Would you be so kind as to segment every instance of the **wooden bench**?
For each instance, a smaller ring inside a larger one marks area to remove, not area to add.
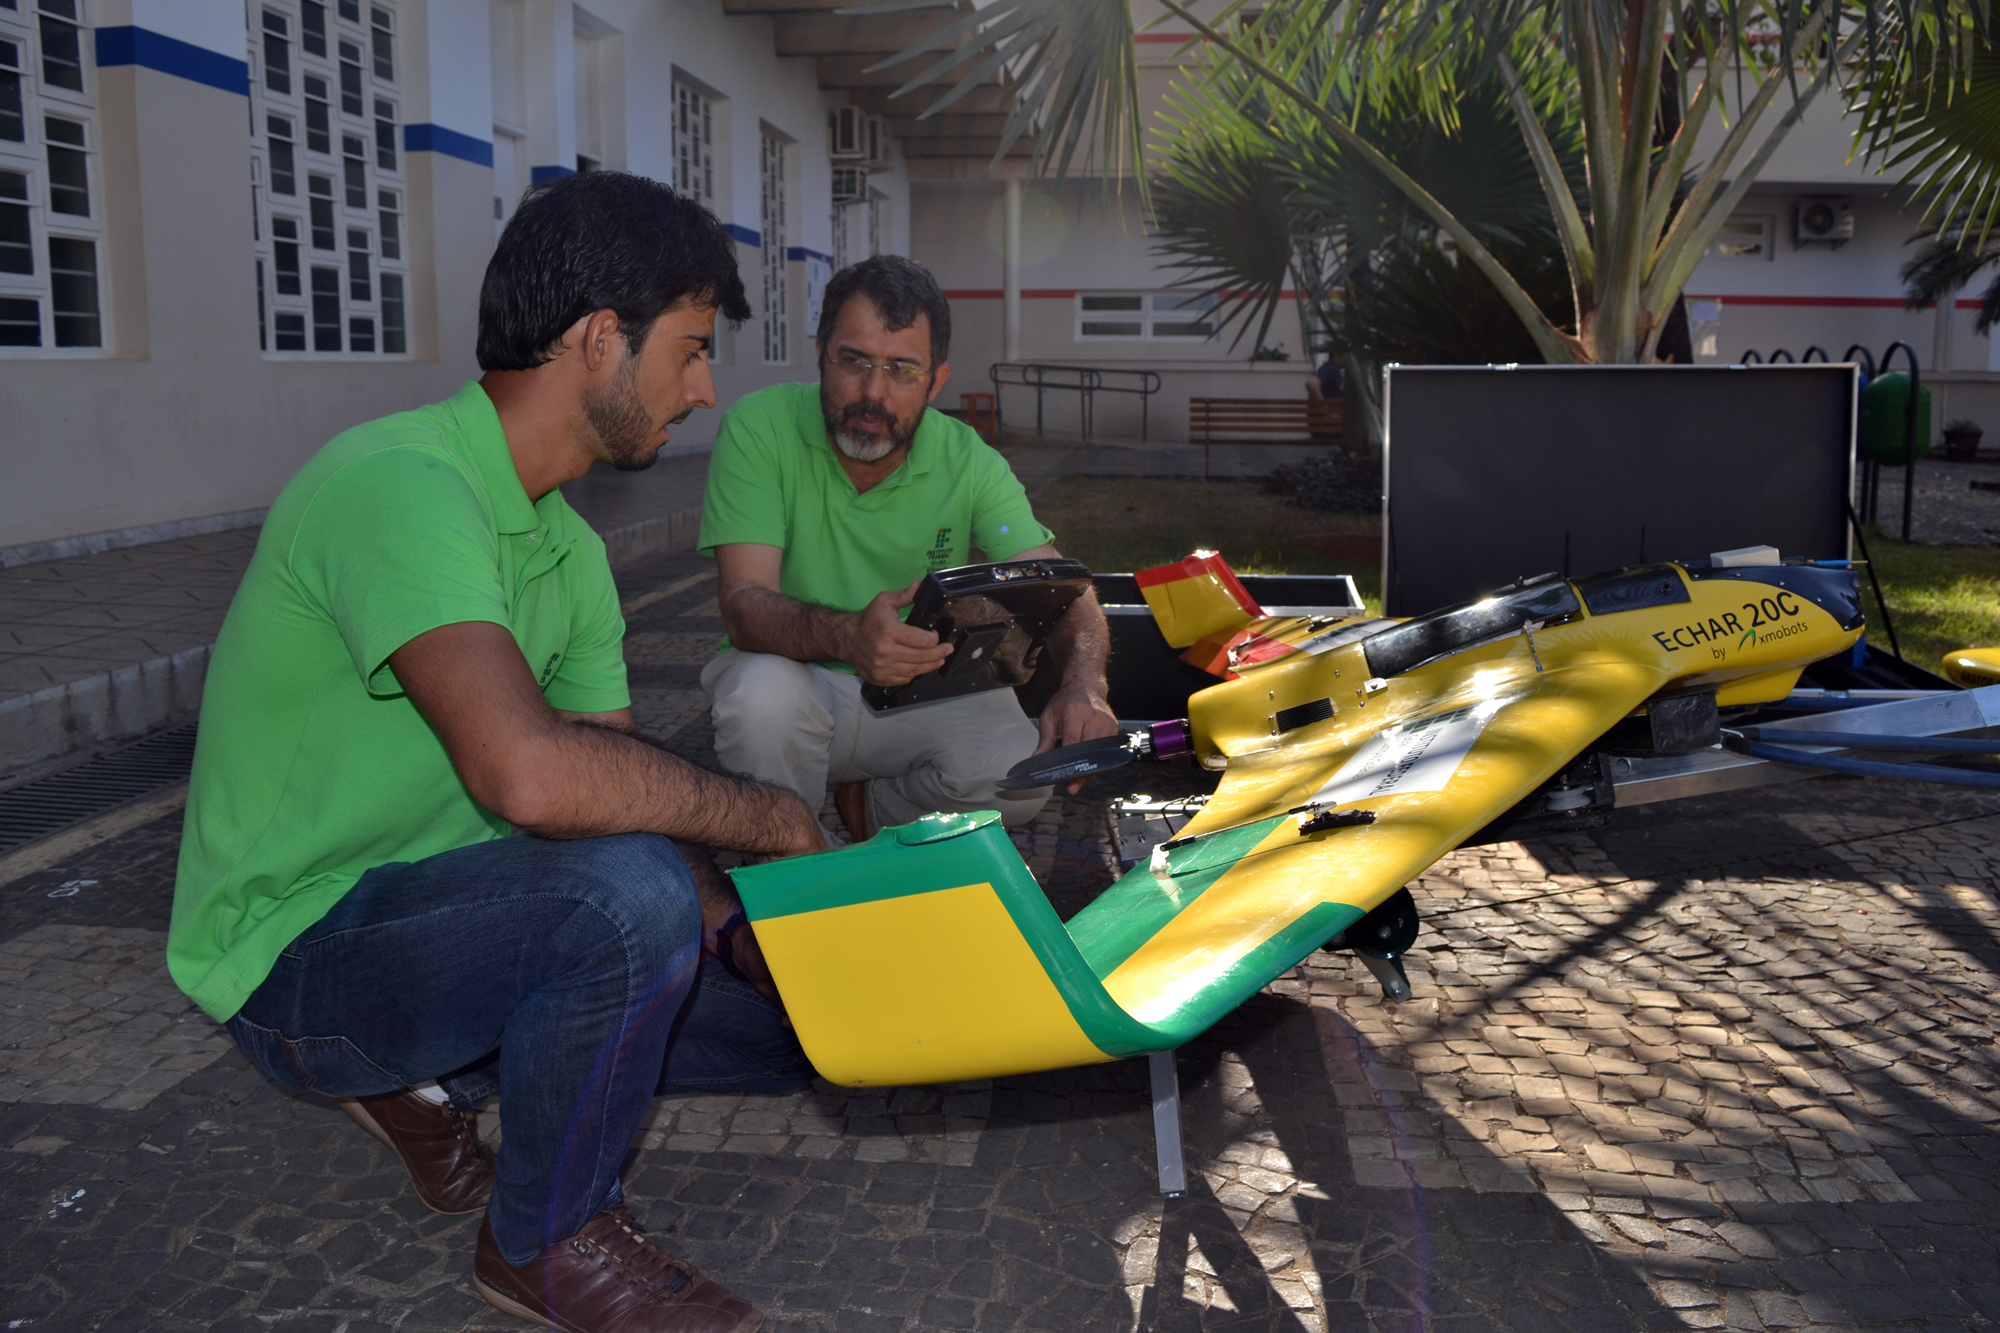
[[[1210,398],[1190,398],[1190,442],[1198,441],[1204,445],[1204,476],[1209,476],[1209,446],[1215,443],[1290,443],[1336,447],[1344,443],[1343,408],[1339,400]]]

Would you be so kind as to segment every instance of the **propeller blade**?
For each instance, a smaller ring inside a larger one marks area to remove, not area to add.
[[[1079,779],[1123,766],[1133,761],[1137,756],[1129,737],[1122,735],[1114,735],[1061,747],[1029,758],[1015,765],[998,784],[999,790],[1008,791],[1036,788]]]

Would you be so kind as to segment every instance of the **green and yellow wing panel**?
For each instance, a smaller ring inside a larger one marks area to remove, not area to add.
[[[1377,675],[1367,639],[1303,648],[1194,697],[1191,714],[1199,754],[1227,768],[1217,791],[1175,845],[1126,875],[1064,926],[991,813],[931,816],[850,848],[732,872],[806,1051],[824,1077],[848,1085],[939,1082],[1085,1064],[1176,1046],[1190,1040],[1552,777],[1582,749],[1661,690],[1713,688],[1725,704],[1782,697],[1802,666],[1853,644],[1859,617],[1740,577],[1689,579],[1674,567],[1655,567],[1654,603],[1625,610],[1611,590],[1592,602],[1589,582],[1561,623],[1530,622]],[[1375,822],[1302,835],[1297,808],[1372,810]]]

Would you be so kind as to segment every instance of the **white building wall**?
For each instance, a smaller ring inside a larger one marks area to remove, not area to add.
[[[825,121],[832,99],[817,88],[812,60],[776,58],[768,19],[725,17],[719,0],[394,0],[409,293],[410,355],[274,355],[258,351],[249,119],[260,110],[251,40],[243,0],[86,0],[86,22],[137,56],[99,70],[85,52],[102,132],[94,154],[103,188],[100,268],[107,333],[104,349],[0,349],[0,439],[9,484],[0,488],[0,560],[11,563],[90,545],[116,545],[254,520],[308,455],[342,428],[447,396],[478,373],[473,354],[478,290],[496,235],[495,211],[511,212],[521,187],[575,169],[581,143],[597,147],[602,163],[672,182],[671,78],[678,67],[728,100],[718,213],[733,232],[754,311],[758,292],[758,128],[765,123],[791,138],[787,269],[793,288],[789,365],[765,366],[756,322],[724,342],[717,379],[724,403],[776,380],[812,376],[808,309],[833,247]],[[909,236],[906,174],[894,164],[871,182],[890,199],[894,235]],[[706,412],[675,432],[680,448],[711,444],[720,413]],[[598,100],[579,103],[579,69]],[[507,169],[494,172],[496,140]]]

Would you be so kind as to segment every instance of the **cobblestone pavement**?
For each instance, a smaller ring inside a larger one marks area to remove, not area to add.
[[[2000,1324],[2000,1061],[1995,1052],[2000,797],[1833,779],[1629,810],[1599,833],[1455,852],[1413,886],[1427,925],[1410,960],[1416,999],[1389,1007],[1349,955],[1318,954],[1181,1053],[1192,1188],[1170,1204],[1156,1194],[1144,1067],[1136,1062],[950,1087],[660,1099],[627,1166],[627,1196],[662,1241],[758,1300],[785,1330],[1278,1330],[1967,1329]],[[0,1267],[0,1323],[9,1328],[345,1331],[523,1328],[480,1303],[468,1282],[476,1219],[435,1217],[415,1202],[394,1160],[336,1109],[272,1086],[169,989],[160,966],[179,820],[172,815],[0,888],[0,1201],[12,1231]],[[711,757],[695,677],[719,626],[703,561],[657,559],[626,574],[635,694],[650,731],[697,758]],[[1052,805],[1018,841],[1065,917],[1109,882],[1104,792]],[[1155,793],[1194,776],[1164,767],[1142,772]]]

